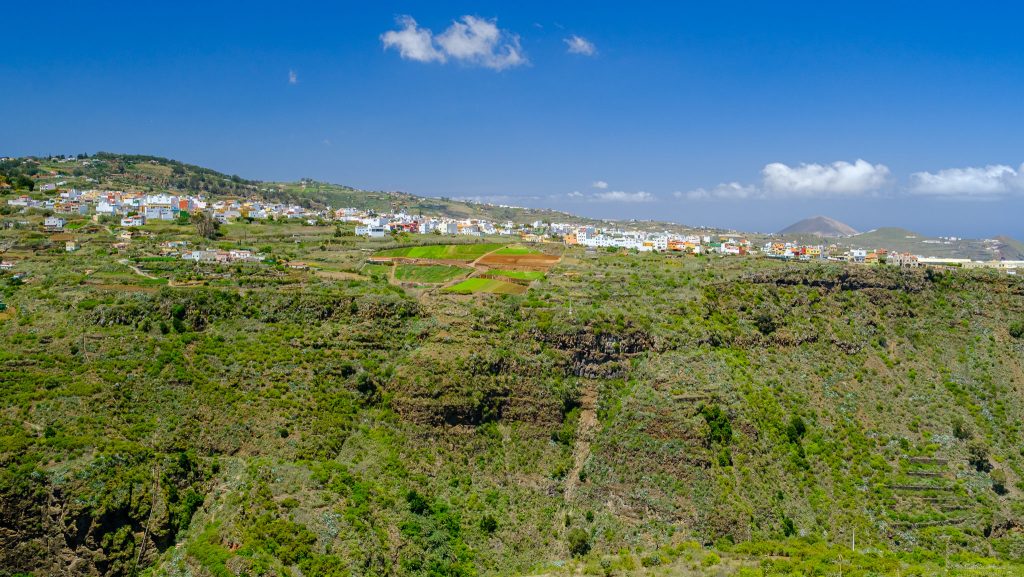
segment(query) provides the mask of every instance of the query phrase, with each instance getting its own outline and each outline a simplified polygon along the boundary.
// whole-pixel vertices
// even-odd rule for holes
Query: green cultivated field
[[[408,247],[379,251],[376,256],[391,257],[446,260],[471,261],[483,255],[502,247],[502,244],[486,243],[474,244],[430,245]]]
[[[495,252],[495,255],[506,255],[510,256],[515,255],[538,254],[540,251],[520,245],[510,245],[512,246],[507,246]]]
[[[525,287],[511,283],[491,279],[475,278],[470,278],[445,290],[452,292],[468,294],[473,293],[519,294],[525,291]]]
[[[545,278],[545,273],[538,271],[519,271],[495,269],[490,269],[488,274],[515,279],[533,281]]]
[[[454,266],[434,265],[398,265],[395,274],[395,278],[402,281],[425,283],[443,283],[458,277],[463,276],[469,273],[469,269]]]

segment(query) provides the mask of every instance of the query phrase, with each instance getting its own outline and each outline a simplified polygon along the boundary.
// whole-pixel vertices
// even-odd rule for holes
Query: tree
[[[754,321],[758,329],[763,335],[767,336],[776,331],[779,325],[778,323],[771,313],[766,311],[762,311],[755,316]]]
[[[1006,487],[1007,481],[1007,475],[1003,469],[996,469],[991,472],[990,475],[993,485],[993,490],[1000,495],[1005,495],[1007,491]]]
[[[480,527],[486,534],[491,535],[497,530],[498,524],[495,518],[488,514],[483,517],[480,521]]]
[[[971,430],[962,417],[958,416],[954,416],[952,425],[953,425],[952,431],[955,438],[965,441],[969,439],[973,436]]]
[[[193,219],[197,234],[205,238],[212,239],[216,237],[219,229],[219,222],[218,222],[210,216],[205,213],[197,213]]]
[[[419,515],[423,515],[431,512],[431,507],[427,498],[415,490],[409,490],[406,496],[406,500],[412,513]]]
[[[989,461],[989,450],[983,441],[976,439],[970,442],[967,447],[968,455],[968,461],[970,465],[980,472],[988,472],[992,467]]]
[[[1009,328],[1009,334],[1013,337],[1019,339],[1024,338],[1024,321],[1017,321],[1019,322],[1012,323]]]
[[[588,533],[584,530],[580,528],[570,530],[567,536],[568,549],[572,556],[577,557],[582,556],[589,552],[590,548],[590,539]]]
[[[18,175],[14,180],[14,184],[15,188],[26,188],[30,191],[33,191],[35,187],[35,181],[29,177],[24,175]]]
[[[782,524],[783,532],[786,537],[791,537],[796,535],[797,531],[793,520],[788,517],[784,515],[782,519]]]
[[[704,405],[700,408],[699,412],[704,418],[709,428],[706,440],[710,443],[718,443],[727,445],[731,442],[733,434],[730,421],[727,414],[717,405]]]
[[[801,417],[795,414],[790,420],[790,421],[786,428],[786,435],[789,441],[794,444],[798,443],[806,433],[806,427],[805,423]]]

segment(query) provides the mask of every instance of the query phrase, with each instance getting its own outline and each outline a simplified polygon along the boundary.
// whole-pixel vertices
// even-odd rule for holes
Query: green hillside
[[[0,255],[15,266],[0,275],[0,398],[0,575],[222,576],[645,575],[772,577],[799,575],[1024,575],[1024,280],[985,270],[900,270],[888,267],[587,251],[554,244],[514,245],[507,257],[542,251],[561,260],[527,285],[476,276],[453,293],[454,271],[366,263],[388,250],[437,258],[433,235],[396,241],[355,238],[348,228],[283,222],[226,224],[211,242],[180,223],[148,224],[129,242],[84,217],[68,217],[80,250],[66,253],[64,236],[41,233],[42,214],[18,215],[29,224],[0,229]],[[164,241],[260,251],[264,262],[194,263],[161,253]],[[452,254],[464,262],[509,242],[506,236],[458,246]],[[266,187],[206,174],[209,187]]]
[[[99,152],[91,156],[84,154],[67,161],[56,157],[8,159],[0,162],[0,196],[6,191],[37,189],[44,183],[64,182],[67,188],[76,187],[81,189],[98,188],[150,192],[174,191],[219,197],[254,198],[268,201],[296,204],[308,208],[347,207],[384,212],[396,210],[457,218],[485,218],[501,223],[511,220],[520,224],[540,220],[552,221],[595,222],[587,219],[552,210],[511,207],[441,198],[423,197],[401,192],[369,191],[307,179],[288,183],[255,181],[160,157]]]

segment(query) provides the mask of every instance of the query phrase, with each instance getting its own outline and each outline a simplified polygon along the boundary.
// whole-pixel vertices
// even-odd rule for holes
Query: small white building
[[[381,225],[367,225],[363,226],[357,226],[355,229],[355,234],[361,236],[366,236],[372,238],[383,238],[387,236],[389,232],[388,227]]]
[[[53,216],[45,217],[43,225],[47,231],[62,231],[66,223],[65,219],[59,217]]]

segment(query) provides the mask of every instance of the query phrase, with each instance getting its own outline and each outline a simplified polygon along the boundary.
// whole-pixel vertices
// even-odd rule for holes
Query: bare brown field
[[[490,268],[503,268],[513,270],[537,270],[546,272],[553,266],[559,262],[560,257],[555,255],[539,254],[502,255],[492,253],[485,256],[476,261],[476,264],[486,266]]]

